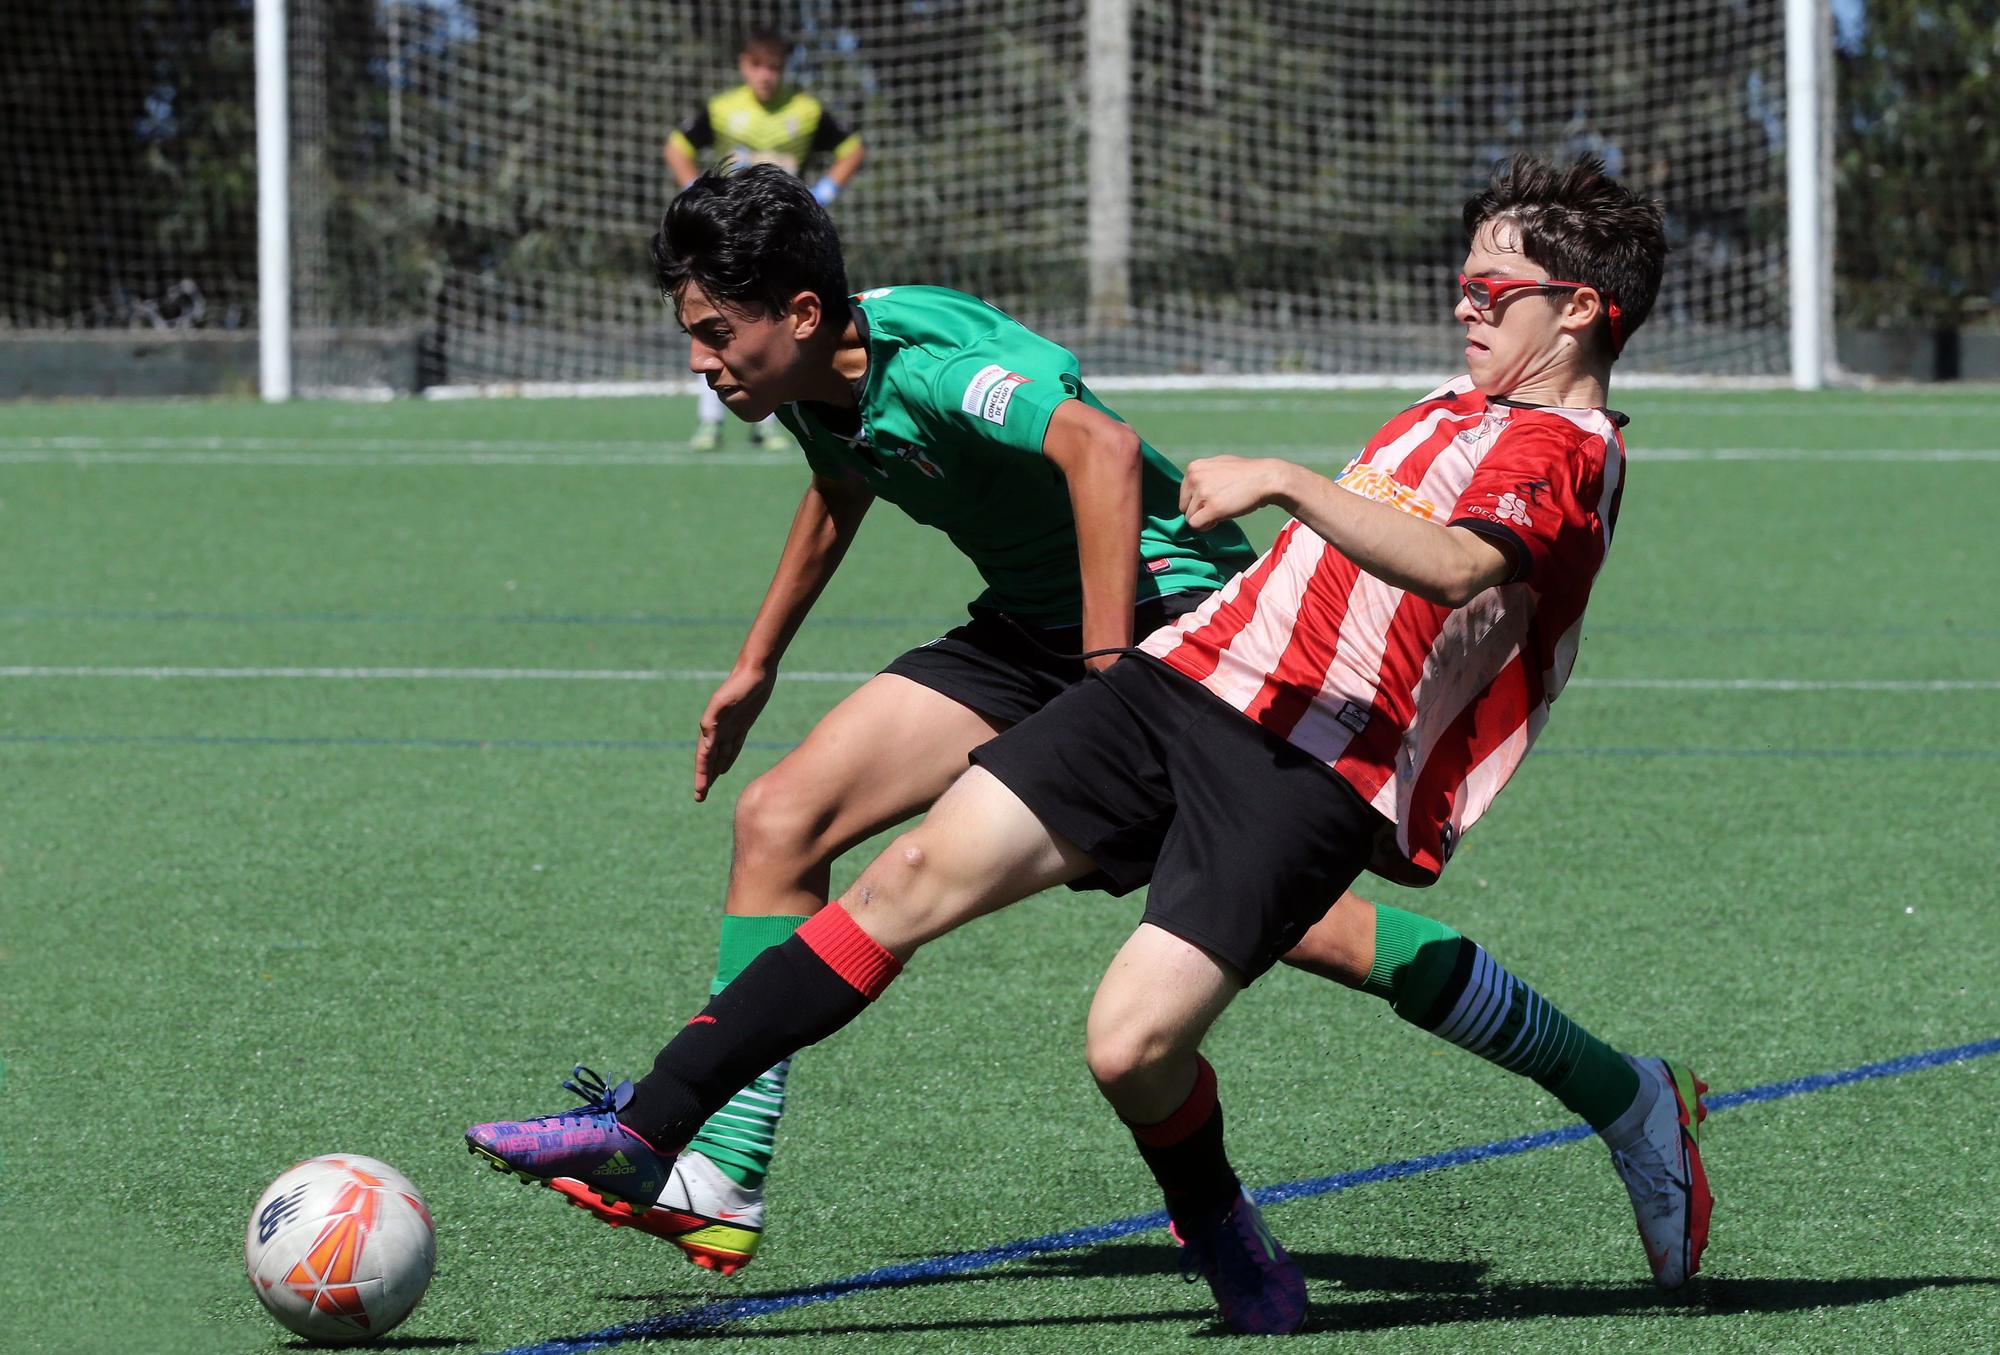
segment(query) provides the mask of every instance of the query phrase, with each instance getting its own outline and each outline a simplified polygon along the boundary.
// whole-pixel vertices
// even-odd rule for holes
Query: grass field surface
[[[299,1158],[337,1150],[383,1157],[419,1183],[439,1227],[437,1279],[391,1347],[472,1351],[638,1349],[649,1336],[752,1351],[1153,1351],[1215,1336],[1207,1290],[1180,1281],[1150,1181],[1082,1067],[1082,1020],[1094,981],[1139,914],[1135,901],[1052,892],[938,942],[864,1019],[796,1061],[762,1254],[731,1281],[482,1168],[463,1149],[466,1123],[561,1110],[570,1064],[635,1075],[707,991],[737,792],[865,674],[954,624],[978,583],[945,542],[880,505],[801,638],[742,764],[705,806],[689,795],[695,719],[761,595],[805,475],[796,455],[682,452],[690,401],[0,407],[0,1350],[190,1355],[292,1348],[242,1280],[242,1228],[263,1185]],[[1690,1060],[1720,1098],[1706,1142],[1718,1209],[1705,1271],[1683,1296],[1656,1296],[1606,1153],[1587,1139],[1463,1154],[1572,1123],[1550,1096],[1397,1021],[1383,1003],[1281,970],[1236,1003],[1212,1038],[1237,1168],[1258,1188],[1304,1183],[1266,1215],[1308,1274],[1315,1314],[1297,1347],[1333,1351],[1966,1351],[2000,1344],[2000,990],[2000,532],[2000,393],[1971,392],[1632,393],[1625,516],[1593,604],[1575,680],[1533,756],[1433,890],[1363,889],[1454,924],[1615,1045]],[[1273,451],[1333,471],[1398,404],[1396,395],[1275,393],[1110,397],[1170,456]]]

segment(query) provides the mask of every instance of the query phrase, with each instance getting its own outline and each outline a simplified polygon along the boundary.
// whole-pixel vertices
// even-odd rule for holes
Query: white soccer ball
[[[429,1211],[413,1184],[395,1169],[370,1157],[340,1154],[312,1158],[281,1174],[263,1193],[252,1212],[246,1233],[245,1263],[253,1291],[278,1323],[316,1343],[351,1343],[376,1339],[400,1323],[419,1303],[433,1275],[436,1239]]]

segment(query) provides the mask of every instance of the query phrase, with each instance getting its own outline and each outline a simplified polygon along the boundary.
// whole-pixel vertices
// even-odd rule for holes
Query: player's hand
[[[1180,491],[1180,508],[1192,529],[1204,531],[1270,503],[1277,495],[1285,462],[1272,460],[1221,456],[1196,460],[1188,466]]]
[[[739,754],[748,733],[770,697],[776,681],[776,671],[738,667],[714,691],[701,716],[694,766],[694,800],[702,802],[715,782],[730,769]]]
[[[824,175],[812,187],[811,192],[817,202],[823,207],[830,206],[839,193],[841,185],[830,175]]]

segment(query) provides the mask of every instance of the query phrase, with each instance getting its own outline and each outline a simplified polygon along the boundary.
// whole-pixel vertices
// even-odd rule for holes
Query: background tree
[[[1912,325],[1941,330],[2000,324],[2000,0],[1868,0],[1857,24],[1843,31],[1837,51],[1837,314],[1842,323],[1866,327]]]

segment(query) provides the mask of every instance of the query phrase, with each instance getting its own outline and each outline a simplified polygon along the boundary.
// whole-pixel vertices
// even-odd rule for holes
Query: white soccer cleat
[[[1699,1096],[1708,1089],[1685,1065],[1625,1056],[1641,1079],[1640,1101],[1650,1097],[1650,1106],[1629,1142],[1610,1151],[1614,1166],[1626,1187],[1657,1287],[1676,1289],[1698,1270],[1707,1239],[1713,1202],[1699,1150],[1699,1131],[1708,1113]]]
[[[656,1202],[634,1221],[634,1226],[678,1245],[694,1265],[731,1275],[751,1261],[761,1240],[764,1207],[762,1187],[743,1187],[700,1152],[684,1151],[679,1155]]]

